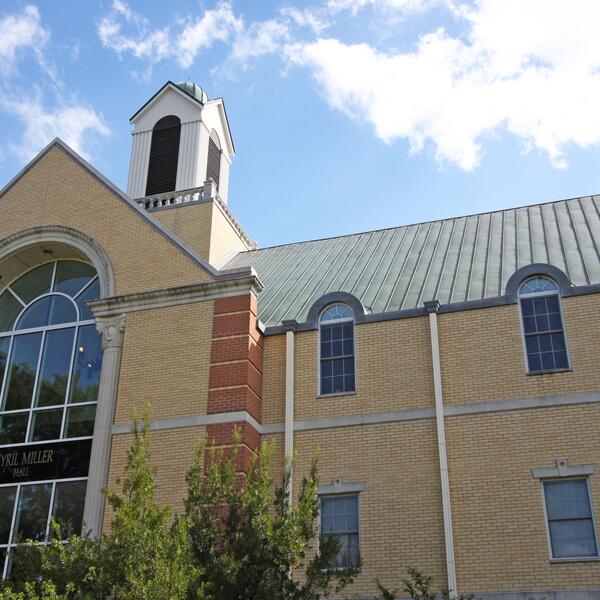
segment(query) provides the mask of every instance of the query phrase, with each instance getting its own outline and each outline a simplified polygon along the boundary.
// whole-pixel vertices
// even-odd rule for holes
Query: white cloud
[[[281,16],[299,27],[309,27],[314,33],[318,34],[328,27],[330,23],[323,9],[314,9],[308,8],[302,9],[292,6],[286,6],[280,10]]]
[[[98,34],[103,45],[121,55],[129,52],[133,57],[146,59],[152,64],[168,58],[174,59],[183,68],[189,68],[202,50],[209,48],[216,42],[227,42],[243,28],[243,21],[235,15],[230,2],[222,2],[215,9],[205,10],[201,16],[188,17],[179,21],[177,28],[165,27],[152,29],[147,19],[136,13],[122,0],[113,0],[111,13],[100,20],[98,27]],[[124,25],[128,26],[127,32]]]
[[[29,160],[57,135],[77,151],[85,155],[94,135],[107,136],[110,132],[100,115],[91,108],[74,100],[65,100],[60,97],[64,85],[48,61],[51,50],[49,43],[50,31],[42,22],[38,7],[28,4],[22,11],[0,17],[0,77],[6,80],[0,88],[0,110],[22,123],[23,129],[19,141],[4,142],[0,150],[2,157],[10,152],[25,160]],[[19,62],[28,55],[33,56],[46,78],[38,77],[38,83],[32,90],[29,80],[26,91],[18,92],[21,85]],[[49,92],[59,99],[52,108],[45,105],[42,97]]]
[[[600,16],[600,2],[593,0],[514,0],[480,0],[469,5],[449,6],[449,13],[460,19],[467,29],[465,37],[453,37],[442,28],[422,36],[412,52],[386,53],[366,44],[347,44],[337,39],[319,39],[313,42],[288,45],[287,56],[292,62],[310,68],[321,86],[330,105],[356,119],[370,123],[379,138],[387,142],[400,138],[407,139],[415,153],[431,143],[438,160],[455,164],[464,169],[473,169],[480,162],[483,140],[498,131],[507,130],[521,140],[525,148],[535,147],[546,153],[557,168],[566,167],[565,153],[570,144],[584,148],[600,142],[600,38],[596,31]],[[369,0],[331,0],[330,4],[360,7]],[[419,0],[384,0],[389,4],[416,4]]]
[[[39,11],[36,6],[27,5],[21,13],[9,14],[0,18],[0,73],[8,76],[14,69],[18,56],[24,51],[32,51],[40,63],[43,57],[43,52],[50,37],[49,31],[42,25]]]
[[[379,9],[397,11],[404,13],[416,12],[424,10],[433,4],[435,0],[328,0],[327,4],[327,8],[334,13],[339,11],[348,10],[353,14],[369,6]]]
[[[245,63],[250,59],[276,52],[281,48],[282,44],[290,39],[290,33],[287,25],[275,19],[271,19],[264,21],[254,23],[245,30],[237,35],[232,47],[230,57],[233,60],[241,63]]]
[[[87,157],[89,144],[93,134],[105,137],[109,135],[110,131],[99,114],[91,108],[83,104],[75,102],[64,102],[53,108],[48,108],[43,104],[39,93],[33,95],[29,94],[17,99],[8,99],[5,93],[0,103],[0,109],[9,112],[23,124],[24,129],[19,141],[8,145],[11,150],[24,160],[29,160],[55,137],[59,137],[77,152]]]

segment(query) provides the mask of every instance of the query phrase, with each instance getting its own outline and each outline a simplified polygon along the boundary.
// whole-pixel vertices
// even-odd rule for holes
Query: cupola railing
[[[159,210],[186,204],[187,205],[214,202],[221,210],[240,237],[250,249],[254,249],[258,248],[257,244],[248,237],[241,225],[226,204],[218,194],[216,185],[212,179],[204,182],[204,186],[182,190],[166,192],[138,198],[133,201],[140,207],[149,212],[153,212]]]

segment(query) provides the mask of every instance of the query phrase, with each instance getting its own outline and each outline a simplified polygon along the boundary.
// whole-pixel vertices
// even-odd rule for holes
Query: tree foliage
[[[96,540],[89,537],[70,536],[64,543],[59,524],[54,522],[52,539],[48,545],[41,545],[30,542],[16,549],[10,587],[0,593],[0,600],[34,600],[59,599],[96,600],[110,597],[116,600],[138,600],[187,599],[190,583],[201,577],[189,554],[190,547],[186,519],[182,518],[174,521],[168,507],[159,507],[154,498],[154,475],[148,463],[148,415],[140,426],[135,422],[132,444],[127,452],[127,460],[120,493],[106,489],[107,502],[115,513],[110,532]],[[195,586],[200,594],[202,586]]]
[[[159,505],[155,499],[154,473],[149,464],[148,435],[149,413],[140,426],[135,419],[132,444],[127,452],[127,461],[119,492],[105,490],[107,500],[114,514],[110,530],[100,538],[71,536],[64,540],[59,523],[52,522],[52,538],[46,546],[29,542],[18,547],[15,553],[11,579],[0,592],[1,600],[315,600],[334,591],[339,591],[353,579],[356,569],[339,571],[328,569],[339,547],[335,539],[320,540],[317,552],[318,470],[316,457],[301,485],[296,502],[292,506],[289,495],[290,468],[286,469],[282,485],[276,488],[271,474],[273,445],[263,445],[251,460],[245,474],[237,472],[239,433],[235,433],[234,448],[227,451],[210,449],[207,454],[204,444],[198,444],[196,455],[187,475],[188,489],[183,516],[174,516],[168,507]]]
[[[334,591],[339,591],[352,580],[357,569],[333,570],[328,568],[339,548],[336,539],[320,540],[319,551],[310,556],[311,544],[316,538],[315,525],[319,510],[317,493],[318,483],[317,458],[313,460],[309,473],[303,479],[296,503],[292,506],[289,495],[290,468],[286,470],[282,485],[273,491],[272,462],[273,444],[263,444],[256,455],[251,458],[247,471],[244,475],[236,472],[239,438],[236,433],[235,446],[227,457],[222,450],[210,450],[208,466],[204,469],[204,446],[199,446],[194,463],[188,474],[188,495],[186,499],[186,515],[189,521],[192,550],[197,565],[207,573],[207,592],[210,598],[216,600],[315,600]],[[302,571],[299,578],[290,575]]]

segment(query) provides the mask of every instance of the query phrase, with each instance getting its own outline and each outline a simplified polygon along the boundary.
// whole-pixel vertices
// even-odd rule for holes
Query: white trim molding
[[[101,535],[105,500],[103,490],[107,486],[108,471],[112,440],[111,431],[114,417],[118,386],[126,316],[121,314],[113,318],[97,319],[97,328],[102,337],[103,356],[100,380],[97,409],[89,467],[88,483],[84,511],[84,522],[93,537],[97,537]]]
[[[341,494],[358,493],[363,492],[366,488],[366,483],[353,483],[355,484],[344,483],[342,477],[337,477],[333,479],[331,484],[318,485],[317,495],[328,495]]]
[[[100,282],[101,296],[112,296],[115,292],[115,281],[114,272],[108,256],[102,247],[93,239],[76,229],[59,225],[47,225],[32,228],[18,232],[0,241],[0,261],[30,246],[53,242],[60,243],[76,248],[88,258],[96,270]]]
[[[173,288],[162,289],[101,299],[88,303],[96,318],[106,317],[118,314],[125,314],[129,312],[174,306],[217,299],[251,292],[257,295],[262,289],[262,285],[253,272],[250,276],[245,275],[201,284],[195,284]]]
[[[569,465],[567,459],[556,459],[556,467],[538,468],[531,469],[532,476],[537,479],[569,477],[583,477],[593,475],[595,474],[596,466],[593,464]]]
[[[261,426],[251,414],[246,411],[235,411],[233,412],[209,414],[207,415],[185,416],[151,421],[149,428],[150,431],[157,431],[162,430],[212,425],[239,422],[246,422],[260,433]],[[112,434],[117,435],[130,434],[133,429],[133,422],[129,421],[112,425]]]

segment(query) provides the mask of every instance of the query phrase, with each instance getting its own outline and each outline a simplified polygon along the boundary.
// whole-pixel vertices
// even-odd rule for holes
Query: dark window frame
[[[518,288],[518,302],[521,327],[523,348],[527,374],[534,375],[571,370],[571,359],[566,336],[564,316],[562,306],[560,288],[554,280],[546,276],[537,275],[523,281]],[[553,288],[544,291],[534,292],[523,292],[524,285],[536,280],[543,280],[549,283]],[[550,327],[550,316],[559,314],[560,327]],[[559,311],[549,312],[547,299],[555,299]],[[548,328],[537,329],[537,317],[548,320]],[[545,312],[536,313],[536,307],[540,300],[544,300]],[[536,330],[531,330],[525,320],[533,319],[536,324]],[[551,355],[553,365],[544,365],[545,355]],[[541,340],[546,339],[545,344],[550,344],[550,349],[542,350]],[[533,343],[529,340],[537,342],[538,351],[532,351],[530,347]],[[530,305],[534,311],[526,314],[526,309]],[[557,367],[557,357],[563,361]],[[558,343],[557,349],[553,346]]]
[[[319,316],[318,339],[318,396],[321,397],[352,394],[356,393],[356,358],[355,335],[355,318],[351,307],[344,303],[336,302],[325,307]],[[342,338],[334,340],[323,340],[327,332],[333,332],[342,325]],[[336,309],[345,311],[346,316],[326,317],[329,310]],[[323,345],[327,342],[331,342],[332,347],[330,355],[323,356]],[[340,342],[343,351],[334,355],[333,342]],[[341,362],[342,368],[342,373],[338,375],[333,374],[335,364]],[[351,338],[344,337],[345,333],[343,329],[347,323],[351,328]],[[324,365],[331,365],[331,374],[324,375]],[[351,352],[347,352],[344,346],[349,339],[351,343]],[[342,389],[336,388],[336,377],[342,380]],[[351,361],[351,372],[346,373],[345,368],[349,361]],[[331,380],[331,390],[325,384],[325,380]]]

